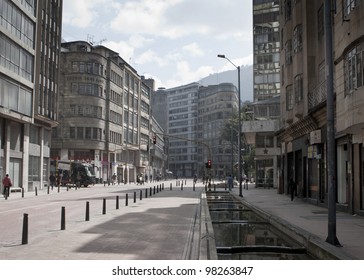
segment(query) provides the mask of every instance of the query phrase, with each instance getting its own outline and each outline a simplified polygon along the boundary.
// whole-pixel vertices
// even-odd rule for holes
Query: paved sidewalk
[[[352,259],[357,259],[364,260],[364,217],[351,215],[347,213],[337,212],[336,218],[337,237],[342,247],[337,247],[325,242],[328,234],[328,209],[308,203],[296,198],[292,201],[288,195],[278,194],[276,189],[269,189],[255,188],[253,184],[250,184],[248,190],[243,189],[243,200],[264,212],[280,219],[291,225],[295,228],[320,239],[327,249],[340,254],[345,258]],[[232,193],[239,194],[239,188],[235,186]]]
[[[106,215],[99,215],[95,217],[91,217],[90,221],[81,221],[73,223],[64,230],[49,230],[43,235],[31,240],[25,245],[18,244],[0,248],[0,259],[15,260],[44,260],[48,259],[57,260],[85,260],[89,259],[102,260],[176,260],[187,259],[193,249],[189,247],[193,234],[194,220],[198,212],[202,188],[202,184],[197,185],[195,192],[190,183],[181,190],[181,186],[174,186],[170,191],[170,183],[166,182],[164,190],[150,197],[139,200],[135,203],[130,202],[128,206],[121,204],[119,209],[108,210]]]

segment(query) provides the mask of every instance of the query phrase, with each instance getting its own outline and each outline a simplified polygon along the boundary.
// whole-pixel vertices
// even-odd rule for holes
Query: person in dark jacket
[[[294,198],[294,194],[296,193],[296,184],[292,177],[291,177],[289,181],[289,182],[288,186],[290,191],[291,196],[291,200],[292,202]]]

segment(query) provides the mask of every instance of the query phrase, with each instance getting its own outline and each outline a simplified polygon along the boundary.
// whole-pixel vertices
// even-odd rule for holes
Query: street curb
[[[207,199],[206,192],[202,192],[201,197],[201,201],[200,206],[201,204],[200,223],[200,233],[199,240],[200,238],[199,255],[199,260],[216,260],[218,259],[215,240],[214,232],[211,220]]]

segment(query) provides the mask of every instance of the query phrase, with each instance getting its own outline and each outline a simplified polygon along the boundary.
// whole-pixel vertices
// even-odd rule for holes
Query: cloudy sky
[[[116,52],[142,75],[156,80],[156,87],[163,87],[170,88],[197,81],[206,76],[235,68],[227,60],[217,58],[217,54],[225,54],[235,65],[251,65],[253,60],[252,49],[252,0],[63,0],[63,27],[62,36],[64,40],[69,41],[81,40],[92,41],[96,44],[100,43]]]

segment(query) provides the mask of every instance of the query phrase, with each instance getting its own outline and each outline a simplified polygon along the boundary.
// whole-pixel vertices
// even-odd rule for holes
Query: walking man
[[[5,198],[9,197],[10,193],[10,188],[12,185],[11,179],[10,178],[8,174],[5,175],[7,176],[3,179],[2,184],[3,182],[4,192],[4,196]]]

